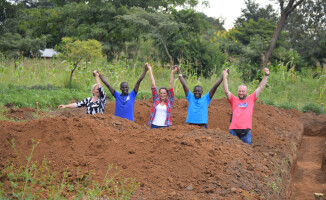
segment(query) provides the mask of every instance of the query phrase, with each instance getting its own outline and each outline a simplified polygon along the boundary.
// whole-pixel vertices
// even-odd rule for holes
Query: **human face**
[[[160,96],[161,101],[165,101],[166,100],[168,95],[166,90],[164,89],[160,89],[159,94],[159,98]]]
[[[244,100],[246,97],[248,93],[247,87],[245,85],[241,85],[240,87],[239,85],[238,91],[238,95],[239,99]]]
[[[201,98],[202,94],[203,93],[202,88],[197,86],[197,87],[194,88],[193,93],[195,97],[195,99],[197,99]]]
[[[128,93],[129,87],[127,83],[123,83],[120,85],[120,89],[122,93],[122,95],[128,95]]]
[[[99,97],[99,95],[98,86],[95,86],[92,92],[94,96]]]

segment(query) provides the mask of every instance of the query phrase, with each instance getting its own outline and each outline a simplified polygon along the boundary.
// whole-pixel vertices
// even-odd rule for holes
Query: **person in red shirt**
[[[231,104],[232,112],[232,116],[231,123],[229,129],[229,134],[236,136],[244,142],[251,145],[251,137],[252,121],[252,117],[254,105],[260,94],[266,85],[269,74],[269,69],[265,67],[264,72],[265,74],[257,89],[253,93],[248,96],[248,88],[244,85],[240,85],[238,88],[238,97],[236,97],[229,91],[228,86],[227,79],[228,73],[227,69],[223,71],[223,87],[229,103]]]

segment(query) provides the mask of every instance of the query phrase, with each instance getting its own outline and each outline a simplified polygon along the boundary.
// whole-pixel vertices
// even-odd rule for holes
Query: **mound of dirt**
[[[60,170],[67,167],[73,172],[79,167],[85,170],[95,170],[97,179],[101,180],[105,175],[108,165],[112,164],[122,170],[122,177],[135,178],[141,183],[141,187],[135,195],[135,199],[242,199],[246,198],[255,199],[283,199],[288,196],[287,192],[291,169],[296,159],[296,154],[303,132],[303,125],[300,120],[302,115],[299,111],[293,110],[287,111],[259,103],[255,105],[253,121],[252,140],[252,147],[246,144],[228,133],[228,129],[231,111],[229,103],[224,99],[212,100],[210,105],[208,130],[185,124],[188,103],[185,99],[175,100],[173,111],[173,126],[165,129],[150,130],[147,124],[149,117],[152,100],[135,101],[135,122],[113,116],[115,103],[108,104],[104,115],[86,115],[83,109],[60,110],[52,116],[26,122],[16,122],[0,121],[1,142],[0,147],[0,159],[2,163],[15,157],[14,152],[5,141],[14,138],[17,147],[26,153],[31,149],[32,139],[41,141],[33,159],[40,161],[45,157],[51,161],[55,170]],[[277,185],[276,191],[273,183]]]
[[[8,119],[19,120],[30,120],[35,119],[35,117],[37,114],[37,110],[32,108],[26,107],[22,108],[9,108],[9,110],[5,111],[4,114]]]

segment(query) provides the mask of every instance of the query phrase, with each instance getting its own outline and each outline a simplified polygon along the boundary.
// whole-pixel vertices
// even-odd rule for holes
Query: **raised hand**
[[[147,63],[145,63],[145,69],[148,70],[149,70],[149,64]]]
[[[268,68],[264,68],[264,72],[267,77],[269,74],[269,69]]]
[[[94,72],[93,70],[93,76],[99,76],[100,72],[99,74],[99,71],[95,70]]]
[[[152,68],[150,64],[148,63],[146,63],[147,65],[148,70]]]
[[[172,73],[178,72],[179,71],[179,67],[176,65],[175,64],[172,70]]]
[[[230,70],[229,69],[225,69],[224,71],[223,69],[223,76],[227,76],[228,75]]]

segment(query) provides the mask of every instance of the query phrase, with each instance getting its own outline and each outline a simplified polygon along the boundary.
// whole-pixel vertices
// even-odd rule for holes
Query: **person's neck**
[[[98,97],[97,96],[93,96],[92,100],[94,101],[94,102],[98,100]]]

